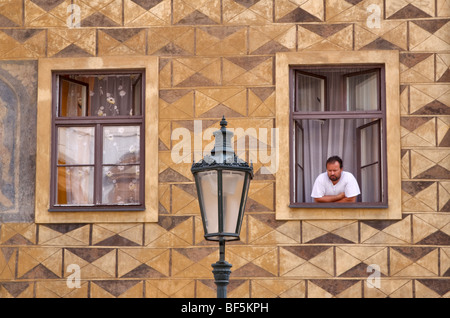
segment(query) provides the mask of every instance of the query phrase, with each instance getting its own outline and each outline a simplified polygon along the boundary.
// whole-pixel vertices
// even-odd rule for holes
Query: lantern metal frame
[[[195,180],[203,226],[205,235],[204,236],[205,240],[214,241],[219,241],[219,249],[220,257],[219,261],[212,265],[215,282],[217,286],[217,298],[226,298],[226,288],[228,284],[232,265],[225,261],[225,242],[240,240],[240,234],[250,182],[253,178],[253,166],[237,157],[231,146],[231,140],[233,133],[226,129],[227,123],[224,116],[220,123],[221,127],[219,131],[214,132],[215,139],[215,143],[214,147],[211,151],[211,155],[207,155],[197,163],[193,163],[191,170]],[[239,210],[237,218],[235,231],[233,233],[224,231],[223,186],[223,171],[235,171],[244,172],[245,176],[242,191],[240,198]],[[201,187],[199,177],[200,172],[216,171],[217,175],[217,194],[218,200],[217,204],[218,210],[218,231],[213,233],[208,233],[206,209],[204,205],[204,194]]]

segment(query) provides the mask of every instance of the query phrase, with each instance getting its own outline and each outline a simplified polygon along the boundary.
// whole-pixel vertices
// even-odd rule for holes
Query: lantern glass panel
[[[198,180],[201,190],[202,194],[201,198],[203,202],[199,202],[203,206],[204,214],[204,222],[207,233],[216,233],[219,231],[218,222],[218,199],[217,170],[198,172]]]
[[[240,210],[240,206],[244,183],[245,177],[245,172],[239,171],[227,170],[223,170],[222,173],[223,202],[223,219],[224,221],[223,232],[228,233],[236,233],[239,214]]]

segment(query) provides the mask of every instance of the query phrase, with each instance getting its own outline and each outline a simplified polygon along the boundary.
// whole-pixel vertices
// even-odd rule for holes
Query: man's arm
[[[344,192],[343,192],[336,195],[328,195],[318,198],[314,198],[315,202],[320,203],[328,203],[339,202],[343,203],[347,202],[351,203],[356,202],[356,196],[347,198]]]

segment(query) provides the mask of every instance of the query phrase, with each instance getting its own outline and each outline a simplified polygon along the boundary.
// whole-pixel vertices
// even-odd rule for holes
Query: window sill
[[[119,207],[116,206],[112,207],[60,207],[54,207],[47,210],[50,212],[114,212],[135,211],[145,211],[145,207],[129,206],[123,206]]]
[[[388,204],[382,203],[360,203],[355,203],[294,203],[289,205],[289,208],[298,209],[302,208],[313,209],[343,209],[341,208],[350,209],[362,209],[360,208],[367,209],[384,209],[388,208]]]

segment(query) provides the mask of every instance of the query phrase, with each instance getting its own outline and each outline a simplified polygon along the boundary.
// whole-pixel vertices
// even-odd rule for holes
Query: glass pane
[[[57,172],[57,204],[64,205],[90,205],[94,203],[93,197],[94,189],[94,167],[58,167]]]
[[[103,164],[121,164],[140,163],[140,126],[104,126],[103,131]]]
[[[130,165],[128,166],[107,166],[103,167],[102,184],[102,204],[140,204],[140,167],[137,165]]]
[[[377,72],[372,72],[368,73],[364,73],[347,77],[347,111],[359,111],[378,110],[380,109],[378,99],[378,79]]]
[[[208,171],[204,172],[198,172],[198,180],[201,190],[202,194],[202,198],[205,216],[204,216],[207,233],[216,233],[219,231],[218,222],[218,201],[217,178],[217,171]]]
[[[376,123],[361,129],[361,146],[360,144],[361,150],[361,167],[379,161],[380,142],[379,137],[379,127],[378,122]]]
[[[223,170],[222,173],[223,195],[223,202],[224,224],[223,230],[227,233],[235,233],[239,214],[241,199],[243,188],[245,176],[245,172],[227,170]]]
[[[139,81],[142,75],[138,74],[121,74],[119,75],[100,75],[93,77],[93,83],[91,93],[90,91],[92,106],[92,116],[132,116],[140,114],[140,107],[141,101],[140,96],[137,100],[135,97],[136,85],[143,85]]]
[[[296,107],[295,111],[325,111],[325,80],[322,78],[298,73],[297,78],[297,96]]]
[[[296,195],[296,202],[304,202],[304,188],[303,190],[304,176],[303,170],[301,167],[297,166],[296,173],[296,187],[295,191]]]
[[[118,74],[65,74],[63,73],[59,75],[60,96],[59,100],[60,101],[58,116],[137,116],[142,114],[142,74],[138,73]]]
[[[63,117],[71,117],[86,116],[87,114],[88,98],[87,94],[88,88],[88,84],[74,80],[69,79],[61,77],[60,84],[60,102],[59,115]]]
[[[375,164],[361,169],[361,186],[360,184],[362,202],[381,202],[381,193],[380,168],[380,164]]]
[[[58,141],[57,158],[58,164],[72,165],[79,164],[94,164],[94,127],[58,127]]]

